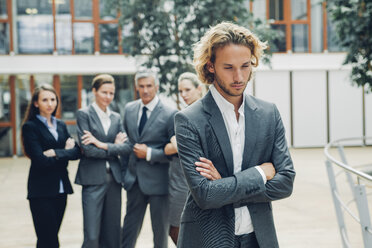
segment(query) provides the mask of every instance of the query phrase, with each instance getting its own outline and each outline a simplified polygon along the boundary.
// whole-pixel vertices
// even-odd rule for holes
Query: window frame
[[[9,54],[13,53],[14,49],[13,44],[13,24],[12,17],[13,19],[12,13],[13,15],[12,8],[12,0],[6,0],[7,8],[7,18],[0,18],[0,23],[4,23],[8,24],[9,33],[8,42],[9,40],[9,45],[8,50],[9,48]]]

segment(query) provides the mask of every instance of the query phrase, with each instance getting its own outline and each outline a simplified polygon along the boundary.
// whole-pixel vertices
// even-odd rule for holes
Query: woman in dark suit
[[[92,84],[92,91],[95,97],[95,101],[90,105],[77,111],[77,131],[83,155],[80,161],[76,177],[75,183],[82,185],[82,194],[84,234],[83,248],[96,248],[101,247],[112,248],[116,248],[120,247],[121,194],[122,170],[118,156],[110,154],[112,150],[117,144],[121,144],[126,140],[126,136],[122,131],[123,129],[120,115],[110,110],[109,106],[114,97],[115,91],[115,87],[114,78],[107,74],[101,74],[94,78]]]
[[[59,103],[57,95],[53,87],[49,85],[42,85],[34,90],[32,97],[27,109],[22,128],[22,142],[25,155],[31,159],[31,165],[28,180],[28,198],[37,237],[37,248],[50,248],[59,247],[58,234],[65,210],[67,201],[67,194],[73,193],[67,170],[68,161],[78,159],[80,155],[80,150],[74,140],[70,137],[65,124],[54,117]]]
[[[188,191],[189,191],[185,177],[183,173],[179,159],[177,155],[178,151],[175,136],[173,136],[168,144],[165,146],[164,151],[166,155],[173,155],[172,159],[170,163],[169,172],[169,201],[170,205],[169,210],[169,221],[170,225],[169,230],[169,235],[175,244],[177,245],[180,222],[182,212],[187,196]],[[202,97],[203,93],[203,86],[199,80],[196,74],[190,72],[182,73],[178,79],[178,87],[179,93],[182,98],[187,106],[193,103]]]

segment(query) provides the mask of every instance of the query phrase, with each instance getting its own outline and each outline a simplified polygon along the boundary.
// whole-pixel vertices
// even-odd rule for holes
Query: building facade
[[[112,108],[121,113],[126,103],[136,97],[133,76],[136,70],[136,60],[125,53],[125,41],[121,35],[127,31],[120,27],[116,11],[107,7],[105,0],[0,0],[0,156],[22,155],[20,140],[20,127],[32,90],[41,83],[53,84],[61,98],[61,106],[58,116],[67,123],[71,133],[75,133],[76,124],[75,115],[76,110],[89,104],[91,100],[90,86],[92,78],[99,73],[108,73],[114,75],[116,82],[116,95]],[[276,103],[282,115],[290,145],[296,147],[318,147],[336,138],[367,135],[372,132],[368,127],[372,119],[370,107],[372,102],[362,89],[352,87],[348,75],[351,69],[342,65],[344,54],[333,38],[334,34],[323,1],[319,0],[256,0],[253,2],[247,1],[247,11],[251,11],[258,18],[269,20],[273,28],[282,31],[283,38],[276,41],[277,49],[272,59],[271,68],[262,64],[258,69],[249,90],[251,94]]]

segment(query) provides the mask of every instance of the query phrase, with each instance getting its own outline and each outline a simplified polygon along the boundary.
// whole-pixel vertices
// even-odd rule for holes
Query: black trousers
[[[235,236],[235,244],[234,248],[259,248],[259,246],[254,232],[251,233],[238,236]]]
[[[65,210],[67,201],[67,194],[59,194],[58,196],[49,198],[33,198],[29,199],[29,202],[33,220],[35,230],[37,237],[37,248],[58,248],[59,246],[58,233],[61,225]]]

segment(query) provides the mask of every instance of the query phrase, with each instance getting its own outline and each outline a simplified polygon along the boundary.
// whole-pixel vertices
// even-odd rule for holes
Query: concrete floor
[[[325,159],[322,149],[290,149],[297,174],[294,191],[290,198],[279,201],[273,203],[274,215],[280,246],[287,248],[309,247],[325,248],[342,247],[325,167],[324,163]],[[1,158],[0,166],[0,248],[26,248],[35,247],[36,238],[34,232],[32,221],[26,196],[26,189],[29,161],[24,158]],[[82,228],[81,189],[79,185],[74,185],[75,193],[68,198],[68,203],[65,215],[59,235],[62,248],[76,248],[81,247],[83,234]],[[366,148],[346,148],[349,164],[362,164],[371,163],[372,147]],[[345,221],[348,228],[348,234],[352,247],[363,247],[362,238],[360,228],[351,217],[346,216]],[[142,230],[136,248],[148,248],[153,247],[151,226],[148,212],[147,212]],[[350,199],[350,194],[344,176],[338,179],[340,193],[346,199]],[[69,168],[71,181],[73,181],[77,167],[77,162],[71,162]],[[169,241],[169,248],[176,247]],[[123,192],[123,206],[125,205],[125,196]],[[371,187],[367,185],[367,190],[371,191]],[[125,214],[125,208],[123,207],[123,214]],[[372,204],[370,199],[370,207]]]

